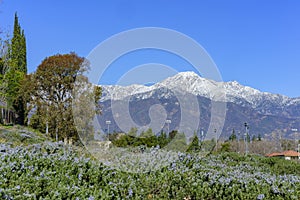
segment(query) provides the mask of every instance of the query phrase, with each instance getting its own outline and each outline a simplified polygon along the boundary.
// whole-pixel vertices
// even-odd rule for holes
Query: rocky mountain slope
[[[170,130],[177,129],[181,118],[181,106],[178,100],[179,96],[186,98],[191,97],[196,97],[199,103],[200,117],[199,129],[208,130],[211,116],[211,107],[213,102],[222,102],[226,104],[226,115],[224,128],[221,132],[225,138],[231,133],[233,129],[243,134],[244,130],[243,124],[245,122],[249,123],[251,129],[252,135],[256,135],[260,134],[269,137],[280,132],[286,137],[292,137],[293,132],[290,130],[296,128],[300,129],[300,98],[290,98],[282,95],[263,92],[247,86],[244,86],[235,81],[229,82],[218,82],[200,77],[195,72],[182,72],[177,74],[151,86],[136,85],[124,86],[103,86],[103,96],[101,100],[103,111],[103,115],[98,117],[102,127],[106,127],[105,121],[109,120],[112,121],[111,130],[117,131],[121,131],[114,119],[111,109],[115,102],[127,102],[130,115],[132,119],[137,125],[142,126],[150,123],[149,110],[152,105],[159,104],[165,109],[168,119],[171,119]],[[119,113],[119,119],[123,113]]]

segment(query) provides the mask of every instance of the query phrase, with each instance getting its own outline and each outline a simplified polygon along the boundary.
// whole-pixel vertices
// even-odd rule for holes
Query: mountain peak
[[[229,81],[228,84],[235,85],[240,85],[240,83],[235,80],[231,81]]]
[[[176,75],[175,76],[190,77],[200,77],[198,74],[193,71],[187,71],[183,72],[180,72]]]
[[[177,81],[189,81],[196,80],[202,78],[199,75],[192,71],[187,71],[185,72],[180,72],[173,76],[166,79],[167,80],[161,81],[164,82],[168,80],[171,80],[176,82]]]

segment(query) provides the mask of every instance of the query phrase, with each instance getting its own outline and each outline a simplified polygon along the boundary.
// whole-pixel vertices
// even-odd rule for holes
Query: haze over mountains
[[[122,86],[113,85],[107,86],[103,86],[103,96],[101,100],[103,111],[99,119],[102,127],[106,127],[105,121],[110,120],[111,122],[110,132],[115,131],[117,132],[122,131],[116,122],[111,108],[114,102],[122,102],[126,104],[132,119],[138,126],[145,126],[150,123],[149,110],[151,106],[158,104],[162,106],[166,112],[167,118],[171,120],[170,129],[168,130],[178,129],[181,118],[181,107],[178,97],[182,95],[185,98],[196,98],[199,104],[200,116],[193,116],[192,109],[189,121],[196,117],[200,117],[199,129],[189,131],[197,131],[202,130],[207,133],[210,121],[212,102],[224,102],[226,106],[226,115],[224,127],[221,132],[221,136],[225,138],[231,134],[233,129],[242,137],[244,130],[244,123],[247,122],[250,126],[250,135],[258,136],[259,134],[267,138],[274,137],[278,134],[282,134],[283,137],[294,138],[292,130],[296,128],[300,129],[300,98],[290,98],[286,96],[264,92],[258,90],[247,86],[244,86],[235,81],[229,82],[218,82],[200,77],[195,72],[182,72],[177,74],[151,86],[138,85]],[[118,113],[118,117],[122,120],[122,113]],[[166,132],[166,123],[164,129]]]

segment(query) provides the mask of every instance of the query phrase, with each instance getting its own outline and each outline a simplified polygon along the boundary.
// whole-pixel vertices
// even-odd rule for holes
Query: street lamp
[[[107,127],[107,132],[109,135],[109,127],[111,123],[111,121],[109,120],[106,121]]]
[[[172,120],[166,120],[167,128],[167,138],[169,136],[169,132],[171,121]]]
[[[217,129],[214,129],[214,132],[216,136],[216,152],[217,150],[217,144],[218,140],[217,133]]]
[[[246,147],[245,154],[248,155],[248,125],[245,121],[244,125],[245,127],[245,132],[246,130],[245,135],[245,145]]]

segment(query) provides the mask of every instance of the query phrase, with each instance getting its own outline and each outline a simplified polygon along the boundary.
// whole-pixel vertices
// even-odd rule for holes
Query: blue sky
[[[144,27],[160,27],[172,29],[187,35],[195,40],[205,48],[218,67],[224,81],[236,80],[242,84],[264,91],[283,94],[292,97],[300,97],[300,1],[293,0],[281,1],[268,0],[234,1],[228,0],[224,1],[218,0],[203,1],[153,0],[142,0],[98,1],[94,0],[86,1],[64,0],[39,1],[28,0],[24,1],[18,0],[3,0],[0,4],[0,29],[12,31],[14,14],[17,10],[21,25],[26,34],[28,54],[28,72],[33,72],[45,57],[58,53],[67,53],[74,51],[82,56],[87,56],[91,50],[101,42],[113,35],[129,29]],[[180,71],[190,70],[190,66],[181,60],[163,52],[153,51],[138,52],[135,56],[129,54],[127,59],[121,59],[111,69],[102,83],[112,84],[116,82],[123,72],[133,67],[144,63],[155,62],[166,64]]]

